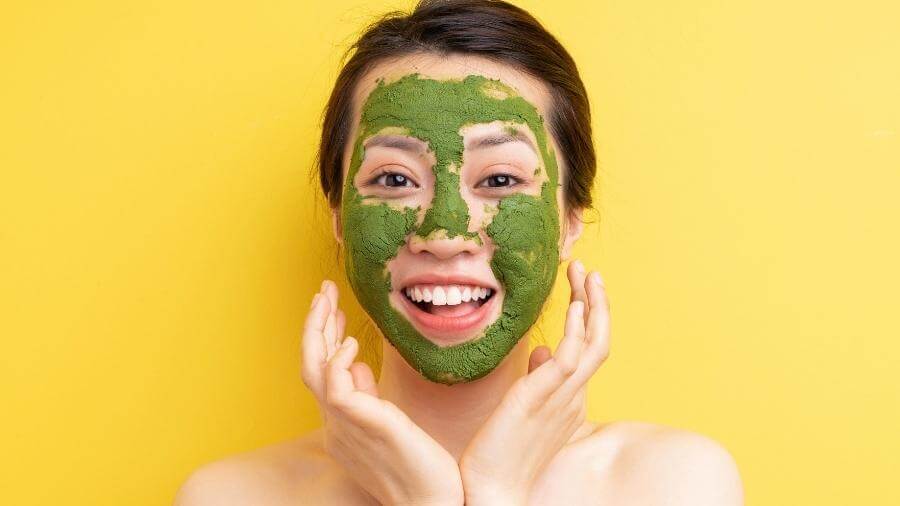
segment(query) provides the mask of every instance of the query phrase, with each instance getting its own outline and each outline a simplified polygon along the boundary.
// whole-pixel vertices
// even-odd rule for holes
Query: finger
[[[338,310],[336,314],[337,320],[337,332],[336,330],[338,340],[342,342],[345,334],[346,320],[345,314],[342,310]]]
[[[342,336],[338,335],[337,328],[337,316],[338,306],[336,285],[331,281],[326,279],[322,282],[321,289],[322,293],[326,296],[329,302],[330,309],[324,332],[326,352],[326,358],[330,359],[339,347]]]
[[[348,397],[355,389],[352,375],[349,369],[355,357],[358,350],[357,341],[353,338],[348,336],[327,363],[326,372],[325,396],[327,404],[331,407],[335,407],[340,408],[342,404],[346,401]]]
[[[546,404],[549,411],[558,415],[567,416],[573,414],[586,407],[587,389],[585,386],[574,389],[569,389],[570,385],[568,383],[555,392],[553,394]]]
[[[330,360],[336,352],[339,346],[336,336],[336,317],[330,313],[327,316],[326,324],[323,332],[323,336],[326,350],[326,360]]]
[[[588,348],[591,352],[597,354],[605,356],[609,348],[610,324],[610,306],[605,286],[599,273],[592,272],[587,282],[587,294],[591,310],[588,315],[586,327]]]
[[[524,395],[528,395],[530,401],[541,403],[546,399],[576,370],[578,357],[582,345],[584,328],[582,312],[584,305],[581,301],[575,301],[570,304],[567,314],[564,336],[553,357],[542,364],[522,379],[525,391]]]
[[[567,379],[565,383],[552,393],[546,403],[549,410],[553,412],[561,410],[569,410],[577,398],[585,399],[587,387],[587,381],[593,373],[586,368],[580,365],[578,370],[571,376]]]
[[[564,371],[574,372],[578,364],[580,355],[584,341],[585,331],[584,319],[585,315],[585,305],[581,300],[576,300],[570,304],[565,322],[564,335],[555,352],[553,358]]]
[[[355,424],[373,429],[382,425],[386,422],[390,413],[386,412],[384,406],[386,402],[374,396],[356,390],[354,374],[351,367],[359,349],[357,340],[351,336],[347,336],[326,367],[325,395],[327,408],[342,415],[348,420]],[[361,380],[367,381],[366,377]]]
[[[328,302],[322,294],[316,294],[313,300],[312,306],[304,324],[301,348],[301,370],[303,381],[320,400],[324,394],[322,390],[323,370],[326,359],[323,332],[328,313]]]
[[[603,281],[598,272],[593,272],[588,276],[587,285],[587,294],[590,306],[586,326],[586,344],[582,362],[579,366],[579,370],[575,375],[579,381],[586,382],[596,371],[608,357],[610,346],[610,310],[609,301]]]
[[[322,290],[329,299],[332,305],[332,314],[336,314],[338,310],[338,304],[339,292],[337,286],[333,281],[327,279],[322,282]]]
[[[573,396],[569,399],[567,404],[560,411],[569,417],[570,417],[570,429],[576,429],[584,422],[586,413],[586,389],[582,388]]]
[[[528,372],[530,373],[551,358],[551,353],[549,347],[541,345],[535,348],[530,354]]]
[[[378,397],[377,385],[371,368],[366,364],[362,362],[355,362],[350,365],[350,370],[356,390],[360,391],[373,396]]]
[[[577,300],[580,300],[586,304],[587,304],[584,287],[586,273],[583,265],[580,260],[575,260],[570,262],[567,271],[567,276],[571,289],[570,302]]]

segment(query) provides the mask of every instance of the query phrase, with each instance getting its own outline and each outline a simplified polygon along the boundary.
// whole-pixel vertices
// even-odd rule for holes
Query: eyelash
[[[405,175],[398,172],[388,171],[383,171],[372,178],[367,185],[379,186],[392,189],[407,188],[411,187],[415,188],[419,187],[412,179]],[[523,182],[520,178],[507,173],[496,173],[486,177],[475,187],[498,191],[503,189],[515,187]],[[387,185],[387,178],[392,176],[401,178],[410,184],[398,185]],[[487,183],[493,178],[507,178],[508,184],[497,186],[491,186]]]
[[[385,170],[374,176],[368,183],[368,185],[374,185],[392,189],[407,188],[413,187],[417,188],[418,186],[411,178],[398,172]],[[386,184],[386,179],[391,176],[403,178],[410,185],[405,185],[399,186]]]
[[[487,188],[493,190],[497,190],[514,187],[522,183],[522,180],[517,177],[510,174],[504,173],[495,173],[483,179],[476,187],[482,187]],[[501,177],[506,178],[510,184],[499,186],[490,186],[486,183],[492,178],[498,178]]]

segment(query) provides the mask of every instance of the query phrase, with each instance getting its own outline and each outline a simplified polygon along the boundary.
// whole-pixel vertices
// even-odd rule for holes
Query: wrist
[[[481,506],[486,505],[495,506],[521,506],[526,504],[531,488],[531,481],[524,478],[520,480],[506,480],[481,472],[476,471],[464,465],[461,468],[462,485],[466,506]]]
[[[456,488],[449,488],[441,490],[435,489],[424,491],[421,490],[398,496],[382,502],[393,506],[462,506],[466,504],[461,483],[458,482]]]

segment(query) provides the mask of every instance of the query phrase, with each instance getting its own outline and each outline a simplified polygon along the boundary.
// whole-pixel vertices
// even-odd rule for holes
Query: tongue
[[[464,316],[473,312],[478,309],[479,305],[478,302],[471,301],[469,302],[465,302],[455,305],[430,305],[429,313],[440,316],[447,317],[457,317]]]

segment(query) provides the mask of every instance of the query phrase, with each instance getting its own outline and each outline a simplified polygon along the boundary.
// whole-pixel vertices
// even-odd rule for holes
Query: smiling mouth
[[[406,287],[402,292],[407,300],[422,312],[432,315],[448,318],[457,318],[466,316],[476,312],[494,296],[495,290],[490,288],[472,285],[443,285],[423,284]]]

